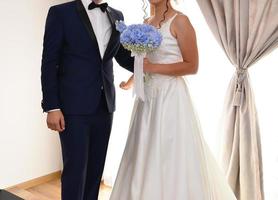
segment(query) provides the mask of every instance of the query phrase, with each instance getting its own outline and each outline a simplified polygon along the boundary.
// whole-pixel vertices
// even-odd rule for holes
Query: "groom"
[[[112,58],[114,57],[121,66],[132,72],[134,60],[130,56],[130,52],[126,51],[120,44],[119,39],[119,33],[115,28],[115,24],[116,20],[123,20],[122,13],[97,0],[78,0],[51,7],[48,14],[45,31],[41,78],[43,97],[42,106],[44,111],[48,113],[47,118],[47,124],[50,129],[60,132],[60,136],[64,166],[62,174],[62,200],[97,200],[106,154],[112,124],[113,114],[115,107],[115,94],[113,68]]]

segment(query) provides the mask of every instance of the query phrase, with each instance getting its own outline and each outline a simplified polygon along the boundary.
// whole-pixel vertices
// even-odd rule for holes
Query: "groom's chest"
[[[110,13],[110,15],[106,13],[93,13],[89,14],[84,9],[82,13],[77,11],[71,14],[70,18],[64,20],[64,40],[65,48],[77,51],[82,51],[82,52],[86,51],[97,50],[104,54],[107,49],[116,45],[119,43],[119,38],[120,34],[115,28],[115,21],[117,20],[115,16]]]
[[[93,10],[86,10],[92,29],[93,33],[94,32],[98,45],[100,51],[103,57],[103,55],[108,45],[108,43],[111,37],[112,31],[112,27],[113,29],[112,23],[109,18],[107,13],[105,12],[103,12],[99,9],[97,8]]]

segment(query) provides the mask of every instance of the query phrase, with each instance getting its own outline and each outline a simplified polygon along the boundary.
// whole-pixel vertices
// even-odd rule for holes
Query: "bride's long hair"
[[[160,29],[162,24],[166,19],[166,15],[169,10],[169,0],[166,0],[166,9],[163,14],[163,18],[159,23],[159,27],[158,28]]]
[[[159,23],[159,27],[157,28],[161,28],[162,23],[166,20],[166,15],[169,10],[169,1],[171,0],[166,0],[166,9],[163,14],[163,18]],[[144,12],[144,19],[145,21],[148,17],[148,11],[147,13],[148,4],[146,0],[141,0],[143,1],[143,5],[142,8]],[[172,0],[176,3],[178,3],[178,0]]]

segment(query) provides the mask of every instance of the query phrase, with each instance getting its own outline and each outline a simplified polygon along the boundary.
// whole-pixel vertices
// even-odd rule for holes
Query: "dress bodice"
[[[178,14],[176,14],[164,23],[162,24],[160,29],[158,29],[162,36],[162,42],[159,48],[153,52],[149,53],[147,57],[151,63],[162,64],[169,64],[183,61],[183,59],[177,40],[172,34],[170,30],[171,25],[173,21]]]

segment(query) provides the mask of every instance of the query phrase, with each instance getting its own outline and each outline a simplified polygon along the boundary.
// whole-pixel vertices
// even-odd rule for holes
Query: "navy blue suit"
[[[45,30],[41,79],[43,96],[42,107],[44,111],[60,108],[65,116],[66,129],[60,135],[63,157],[64,167],[62,175],[62,200],[97,200],[99,187],[103,170],[108,142],[112,125],[113,113],[115,109],[115,91],[112,59],[115,58],[120,65],[132,72],[133,68],[134,59],[130,57],[130,52],[124,49],[120,44],[119,38],[120,34],[115,28],[115,20],[123,20],[122,13],[110,7],[107,8],[107,14],[112,26],[112,34],[103,58],[101,58],[96,38],[91,24],[81,0],[77,0],[71,2],[51,7],[48,14]]]

